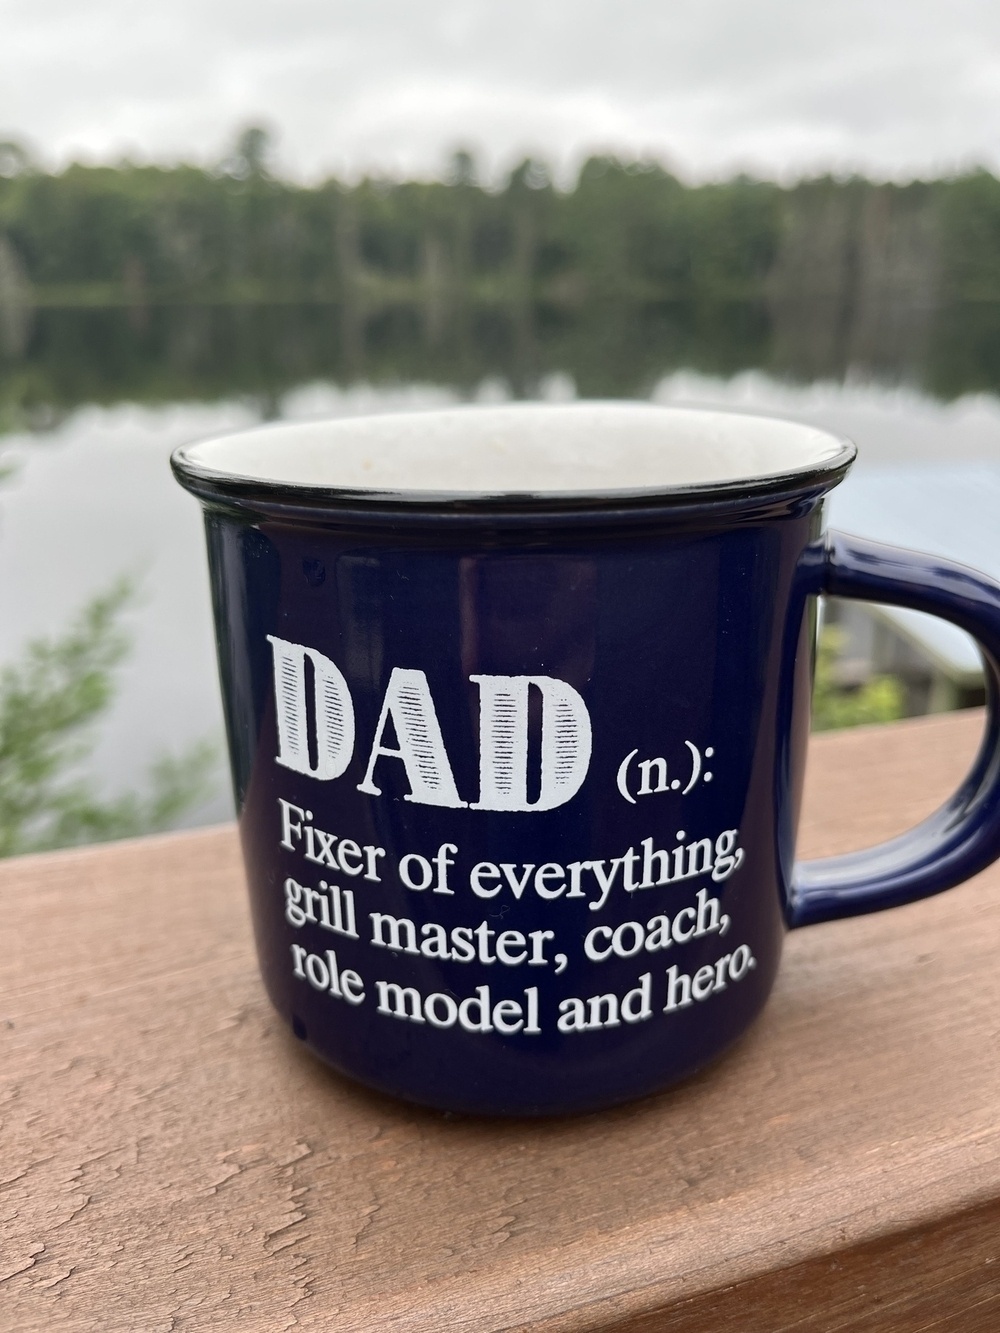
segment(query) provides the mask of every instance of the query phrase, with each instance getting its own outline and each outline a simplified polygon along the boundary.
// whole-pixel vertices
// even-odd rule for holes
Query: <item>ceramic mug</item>
[[[767,1001],[786,929],[911,901],[965,880],[1000,854],[1000,754],[995,700],[1000,656],[1000,587],[982,575],[937,559],[824,532],[823,498],[852,464],[854,445],[804,425],[757,417],[631,404],[486,407],[261,428],[180,448],[172,461],[179,481],[203,502],[232,771],[261,971],[271,1000],[302,1042],[340,1071],[383,1091],[446,1110],[519,1115],[589,1111],[660,1090],[711,1061],[747,1029]],[[818,593],[903,605],[942,615],[976,636],[984,651],[990,700],[984,746],[965,784],[935,816],[894,842],[850,856],[796,865],[794,843],[808,732]]]

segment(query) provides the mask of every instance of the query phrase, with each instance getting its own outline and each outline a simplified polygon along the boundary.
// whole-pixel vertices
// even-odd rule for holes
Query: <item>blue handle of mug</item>
[[[906,607],[938,615],[973,635],[983,652],[987,691],[986,731],[977,758],[962,785],[933,815],[900,837],[863,851],[797,864],[793,873],[788,908],[789,925],[796,927],[869,912],[906,903],[935,894],[973,876],[1000,856],[1000,584],[984,575],[950,561],[832,532],[828,536],[824,559],[812,567],[809,582],[820,593]]]

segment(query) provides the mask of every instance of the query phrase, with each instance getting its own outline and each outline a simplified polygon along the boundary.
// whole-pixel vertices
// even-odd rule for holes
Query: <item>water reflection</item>
[[[468,397],[489,377],[501,378],[515,397],[535,397],[542,382],[555,373],[568,374],[583,397],[646,397],[663,375],[682,368],[724,378],[752,369],[792,382],[866,380],[915,386],[946,400],[971,391],[1000,390],[1000,304],[984,302],[934,308],[912,293],[904,300],[871,287],[857,302],[837,298],[793,299],[790,281],[782,285],[783,296],[751,302],[600,302],[578,307],[508,303],[451,309],[432,304],[181,305],[35,310],[29,328],[0,360],[0,428],[46,427],[80,404],[123,401],[154,403],[246,397],[265,419],[278,413],[281,396],[296,385],[316,379],[384,385],[418,382],[448,385]]]

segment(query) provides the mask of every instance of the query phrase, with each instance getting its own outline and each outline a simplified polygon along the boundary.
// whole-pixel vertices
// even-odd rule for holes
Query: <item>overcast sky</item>
[[[259,120],[275,128],[282,169],[303,177],[362,172],[439,174],[448,151],[460,143],[476,145],[494,174],[528,152],[545,157],[565,174],[592,149],[657,155],[687,177],[719,176],[740,168],[779,178],[830,167],[896,177],[943,172],[978,162],[1000,169],[1000,3],[996,0],[448,0],[118,0],[0,0],[0,137],[23,138],[49,163],[77,157],[215,161],[240,125]]]

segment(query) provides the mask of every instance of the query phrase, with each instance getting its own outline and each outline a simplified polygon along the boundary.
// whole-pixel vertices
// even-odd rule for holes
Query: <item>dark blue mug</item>
[[[337,1069],[380,1090],[450,1111],[526,1115],[588,1111],[661,1090],[712,1060],[749,1027],[768,997],[787,928],[906,903],[965,880],[1000,854],[1000,751],[997,746],[1000,586],[958,565],[823,531],[823,498],[853,462],[853,445],[803,425],[749,416],[610,404],[483,408],[263,428],[178,449],[173,469],[204,506],[224,705],[257,947],[269,997],[300,1039]],[[938,814],[896,841],[855,855],[796,865],[793,850],[808,735],[818,593],[893,603],[939,614],[974,634],[984,650],[989,698],[985,743],[967,780]]]

